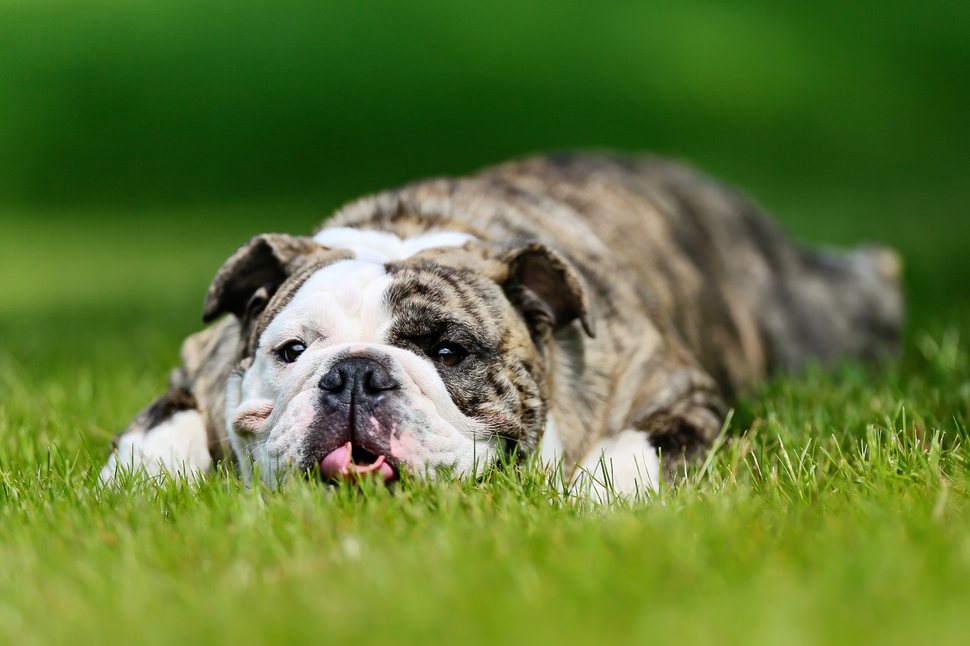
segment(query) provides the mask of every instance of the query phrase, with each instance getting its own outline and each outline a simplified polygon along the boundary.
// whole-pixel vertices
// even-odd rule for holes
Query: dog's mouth
[[[375,455],[362,447],[351,442],[347,442],[324,457],[320,464],[321,475],[326,479],[333,480],[352,479],[362,477],[376,477],[387,483],[393,480],[398,476],[396,468],[387,461],[384,455]]]

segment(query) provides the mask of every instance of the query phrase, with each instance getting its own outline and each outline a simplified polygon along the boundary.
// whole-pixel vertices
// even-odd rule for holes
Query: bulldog
[[[711,445],[722,426],[730,400],[774,371],[795,371],[808,362],[879,359],[897,351],[903,318],[899,257],[889,249],[870,247],[850,252],[810,250],[795,244],[749,200],[683,165],[655,158],[558,154],[512,162],[466,178],[432,179],[358,200],[336,212],[312,237],[265,233],[248,241],[218,270],[205,298],[203,322],[215,324],[186,339],[166,393],[143,410],[117,439],[101,478],[109,482],[121,467],[199,476],[220,460],[230,460],[249,483],[258,478],[274,486],[297,473],[332,481],[365,478],[393,481],[405,470],[416,477],[475,477],[499,460],[536,458],[594,495],[636,496],[674,478]]]

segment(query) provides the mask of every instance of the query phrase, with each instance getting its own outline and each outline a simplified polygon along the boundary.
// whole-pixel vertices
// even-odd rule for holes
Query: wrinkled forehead
[[[271,342],[285,338],[309,341],[323,337],[334,343],[359,342],[386,343],[406,332],[409,326],[427,328],[429,324],[455,325],[478,328],[485,332],[482,322],[495,316],[488,305],[497,298],[497,288],[492,282],[468,270],[435,261],[438,252],[451,252],[472,237],[457,233],[438,233],[402,240],[391,234],[340,229],[318,233],[318,240],[331,248],[350,249],[355,256],[329,264],[302,278],[302,284],[290,286],[291,294],[284,306],[271,314],[272,318],[260,335],[261,339]]]
[[[352,259],[339,261],[317,270],[304,281],[287,304],[269,323],[263,333],[263,339],[288,338],[309,340],[324,336],[336,342],[346,342],[359,340],[376,341],[380,328],[387,322],[386,292],[393,279],[383,265],[373,262]]]

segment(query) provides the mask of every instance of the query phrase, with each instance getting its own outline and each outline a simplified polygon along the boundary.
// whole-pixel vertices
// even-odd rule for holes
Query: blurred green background
[[[204,288],[221,261],[247,237],[262,230],[308,231],[340,204],[360,194],[429,175],[465,173],[507,158],[541,150],[591,148],[656,152],[682,158],[752,194],[800,238],[816,243],[847,244],[877,239],[902,249],[916,323],[940,328],[965,315],[970,226],[970,3],[945,0],[778,3],[755,0],[736,2],[450,1],[271,2],[263,0],[3,0],[0,17],[0,325],[20,320],[89,314],[106,322],[142,307],[136,321],[165,314],[180,322],[172,336],[196,328]]]
[[[37,205],[177,203],[353,194],[428,174],[465,172],[507,157],[549,148],[596,147],[660,151],[691,158],[718,174],[745,184],[783,183],[873,189],[900,183],[965,181],[970,140],[970,10],[960,2],[755,2],[428,2],[415,1],[297,2],[166,0],[5,0],[0,15],[0,193],[4,203]]]

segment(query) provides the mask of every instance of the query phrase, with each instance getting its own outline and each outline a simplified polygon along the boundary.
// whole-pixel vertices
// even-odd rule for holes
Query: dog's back
[[[542,156],[504,164],[467,179],[425,181],[354,204],[334,218],[333,225],[371,227],[408,235],[413,216],[420,227],[434,226],[436,214],[450,227],[458,224],[485,240],[511,235],[552,245],[574,262],[603,305],[623,298],[638,301],[633,307],[650,309],[652,318],[668,321],[702,366],[714,377],[728,398],[776,369],[795,370],[810,360],[830,363],[842,358],[873,359],[896,352],[903,321],[903,301],[899,283],[900,261],[894,252],[873,246],[852,253],[810,250],[795,244],[748,199],[688,167],[658,158],[584,154]]]
[[[893,250],[869,246],[853,252],[811,250],[790,242],[782,229],[746,198],[686,166],[661,159],[598,155],[564,155],[535,158],[505,165],[487,174],[560,200],[585,217],[597,236],[632,267],[704,366],[729,393],[774,369],[795,370],[808,361],[833,362],[841,358],[875,359],[896,353],[903,323],[903,300],[899,282],[901,262]]]

